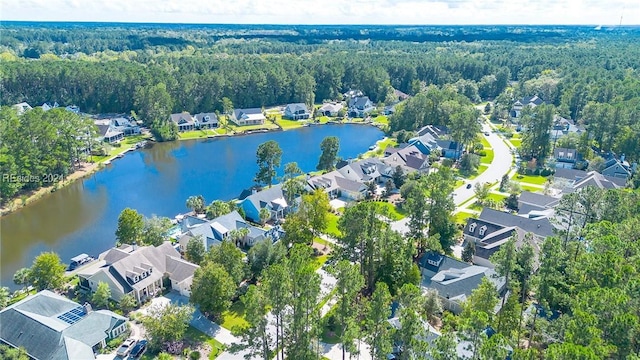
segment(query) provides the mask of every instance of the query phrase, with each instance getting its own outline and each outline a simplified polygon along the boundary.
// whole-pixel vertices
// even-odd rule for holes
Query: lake
[[[255,152],[258,146],[265,141],[276,140],[283,151],[281,171],[286,163],[295,161],[304,172],[314,171],[320,155],[320,142],[327,136],[337,136],[340,140],[339,156],[347,160],[367,151],[368,147],[384,136],[376,127],[357,125],[325,125],[308,127],[282,132],[264,133],[235,137],[161,143],[150,148],[130,152],[107,167],[48,196],[0,219],[1,242],[0,267],[0,285],[16,289],[11,277],[18,268],[30,266],[35,256],[44,251],[56,251],[66,264],[72,256],[84,253],[94,256],[114,245],[117,219],[121,211],[128,206],[147,216],[154,214],[172,218],[178,213],[187,211],[185,203],[189,196],[202,194],[208,204],[215,199],[229,200],[237,197],[242,190],[251,186],[257,169]]]

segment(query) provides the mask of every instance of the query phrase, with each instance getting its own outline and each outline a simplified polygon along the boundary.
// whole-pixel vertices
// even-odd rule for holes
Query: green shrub
[[[197,360],[201,358],[201,355],[199,351],[193,351],[189,354],[189,358],[192,360]]]

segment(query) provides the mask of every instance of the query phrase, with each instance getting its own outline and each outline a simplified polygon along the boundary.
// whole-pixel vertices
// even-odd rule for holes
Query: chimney
[[[625,156],[626,158],[625,154],[622,154],[620,157],[620,161],[622,164],[625,160]]]
[[[137,243],[133,243],[135,244],[132,244],[132,252],[136,251],[138,248],[138,247]]]
[[[87,302],[85,302],[83,306],[84,312],[88,314],[92,311],[92,306]]]

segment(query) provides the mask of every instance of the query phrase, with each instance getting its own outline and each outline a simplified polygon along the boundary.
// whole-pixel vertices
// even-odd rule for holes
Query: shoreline
[[[121,155],[136,150],[128,147],[110,157],[96,162],[81,163],[80,168],[68,176],[62,181],[53,184],[53,185],[40,188],[17,197],[9,201],[7,204],[0,208],[0,218],[8,215],[44,198],[50,194],[58,190],[90,175],[103,168]],[[255,134],[294,130],[305,127],[308,127],[339,124],[340,125],[349,124],[374,126],[378,128],[382,127],[374,123],[354,122],[345,122],[329,121],[325,123],[302,124],[297,127],[284,128],[280,127],[274,129],[254,130],[248,130],[241,132],[230,133],[197,137],[182,138],[178,137],[175,141],[179,141],[202,140],[250,135]],[[147,140],[155,142],[152,138]]]

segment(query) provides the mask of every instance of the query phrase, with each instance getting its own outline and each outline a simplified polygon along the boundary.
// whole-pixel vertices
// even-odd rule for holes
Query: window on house
[[[474,232],[476,227],[477,227],[477,225],[474,221],[474,223],[471,223],[469,226],[469,232]]]
[[[479,234],[480,236],[484,236],[485,232],[486,232],[487,228],[486,226],[482,226],[479,230]]]

